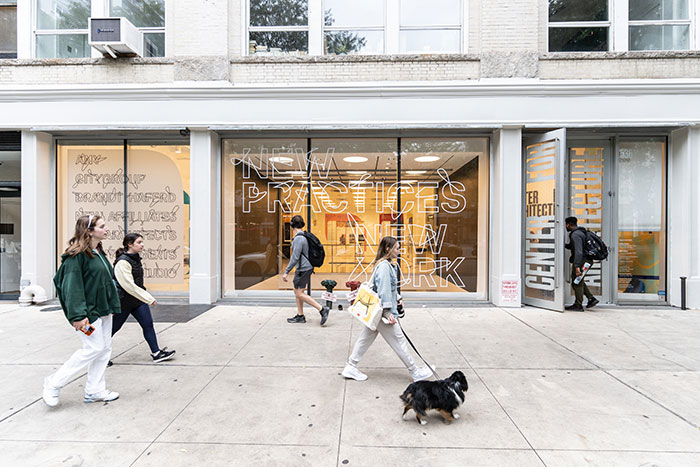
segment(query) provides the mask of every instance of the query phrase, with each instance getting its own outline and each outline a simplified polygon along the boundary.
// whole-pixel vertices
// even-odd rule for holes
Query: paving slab
[[[637,390],[700,428],[700,398],[697,393],[700,386],[700,372],[674,371],[614,371],[610,373]]]
[[[556,343],[541,333],[534,330],[501,309],[491,308],[487,309],[474,309],[454,314],[448,310],[432,310],[436,322],[473,368],[546,368],[550,369],[571,368],[578,369],[593,368],[593,366],[577,355]]]
[[[700,430],[684,421],[601,371],[593,370],[571,371],[535,370],[479,370],[479,374],[511,418],[535,449],[671,451],[695,451],[700,445]]]
[[[337,450],[327,446],[280,446],[265,444],[222,444],[190,443],[155,443],[132,465],[136,467],[160,467],[166,465],[170,467],[188,467],[200,465],[215,466],[297,467],[328,466],[336,464]]]
[[[106,377],[108,389],[120,392],[120,399],[109,403],[84,404],[83,400],[85,377],[81,378],[61,390],[59,407],[49,408],[40,400],[19,413],[0,423],[0,440],[68,441],[73,440],[100,442],[152,442],[159,434],[202,389],[219,370],[215,368],[179,367],[176,375],[167,368],[156,366],[148,367],[147,371],[138,366],[125,366],[116,371],[108,370]],[[41,398],[41,386],[29,389],[37,398]]]
[[[74,440],[66,442],[39,442],[33,440],[29,441],[0,441],[0,465],[7,466],[95,466],[126,467],[130,466],[143,451],[148,447],[148,443],[97,443]]]
[[[594,312],[575,312],[559,313],[531,308],[509,310],[507,312],[554,341],[598,367],[606,369],[633,369],[682,370],[697,369],[700,350],[688,353],[660,344],[657,330],[654,324],[653,314],[657,311],[606,309]],[[626,326],[617,321],[617,316],[625,313],[636,314],[638,320],[647,323],[643,328]],[[684,332],[678,326],[677,333]]]
[[[543,467],[544,464],[540,461],[534,451],[530,450],[473,449],[453,448],[428,448],[354,446],[350,447],[342,447],[340,454],[340,465],[374,467],[372,466],[393,467],[462,467],[466,466],[495,467],[509,466],[528,467]],[[342,463],[348,461],[346,465]]]
[[[237,354],[230,364],[236,366],[270,366],[285,367],[304,366],[343,367],[346,361],[349,343],[348,331],[331,327],[322,327],[315,323],[298,324],[280,323],[281,313],[277,313],[246,345],[241,352]],[[342,323],[337,327],[345,327]]]
[[[512,449],[529,449],[529,445],[473,372],[467,371],[465,375],[470,386],[463,406],[456,411],[462,417],[449,424],[444,423],[441,416],[434,412],[429,412],[426,425],[419,424],[412,411],[402,418],[403,406],[399,397],[412,381],[403,370],[387,369],[379,374],[371,375],[367,381],[347,381],[342,437],[343,445],[359,446],[364,445],[379,447],[434,448],[438,447]],[[454,370],[445,368],[445,373],[449,374]]]
[[[610,467],[629,466],[652,467],[697,467],[700,463],[700,453],[677,453],[655,452],[609,452],[587,451],[555,451],[537,450],[538,454],[547,466],[578,467]]]
[[[158,439],[159,442],[231,443],[248,444],[302,445],[330,447],[337,447],[342,409],[342,401],[345,384],[337,369],[321,368],[304,368],[262,367],[226,367],[216,377],[177,418]]]
[[[0,420],[4,419],[8,416],[19,411],[28,405],[36,402],[41,395],[44,378],[54,371],[56,367],[49,365],[0,365],[0,379],[2,386],[0,393]]]

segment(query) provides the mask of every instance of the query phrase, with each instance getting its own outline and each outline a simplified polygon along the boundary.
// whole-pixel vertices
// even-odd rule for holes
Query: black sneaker
[[[320,313],[321,317],[320,325],[324,325],[328,318],[329,314],[329,309],[327,306],[323,306],[319,313]]]
[[[306,323],[305,315],[298,315],[298,314],[293,317],[287,319],[287,322],[290,323],[294,324],[295,323]]]
[[[595,307],[599,302],[599,300],[595,297],[587,301],[586,308],[590,308],[588,309]]]
[[[584,311],[584,310],[583,306],[575,303],[571,305],[565,307],[565,310],[570,311]]]
[[[156,355],[152,355],[153,361],[155,363],[157,363],[168,360],[174,357],[175,351],[169,351],[165,349],[161,349]]]

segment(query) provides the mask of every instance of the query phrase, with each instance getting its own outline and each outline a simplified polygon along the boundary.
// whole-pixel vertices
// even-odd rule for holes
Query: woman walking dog
[[[118,332],[130,315],[133,315],[141,327],[145,339],[149,346],[153,362],[157,363],[171,359],[176,354],[174,350],[170,351],[159,348],[149,305],[157,304],[155,298],[147,292],[144,286],[144,279],[143,268],[140,254],[144,248],[143,235],[136,233],[128,233],[123,240],[123,247],[118,249],[115,255],[114,272],[121,305],[121,312],[115,316],[112,331],[112,337]]]
[[[362,381],[368,379],[366,375],[359,370],[357,366],[367,350],[375,340],[378,333],[383,337],[402,361],[409,371],[413,381],[420,381],[428,378],[433,374],[429,367],[417,367],[413,358],[407,348],[406,342],[397,320],[399,315],[397,307],[398,303],[398,268],[396,264],[400,249],[399,241],[395,238],[388,236],[381,239],[374,262],[374,271],[371,281],[373,286],[379,297],[383,310],[382,319],[377,326],[377,330],[373,331],[364,326],[361,334],[356,343],[346,366],[342,372],[342,377]]]
[[[60,369],[45,379],[42,397],[45,403],[52,408],[58,405],[60,390],[78,373],[86,366],[88,366],[84,402],[113,401],[119,397],[118,393],[106,389],[105,378],[105,371],[111,355],[112,315],[120,312],[120,306],[118,293],[112,278],[112,269],[103,251],[101,242],[108,237],[109,230],[101,216],[85,215],[77,220],[74,234],[61,258],[62,262],[54,278],[59,300],[67,319],[77,331],[82,331],[79,335],[82,342],[82,348],[76,351]]]

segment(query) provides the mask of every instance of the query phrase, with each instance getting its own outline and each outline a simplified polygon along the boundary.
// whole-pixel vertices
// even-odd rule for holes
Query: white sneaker
[[[348,363],[343,370],[341,374],[344,378],[353,379],[359,381],[363,381],[367,379],[367,375],[363,373],[355,367],[349,364]]]
[[[43,389],[42,398],[46,405],[50,407],[56,407],[59,403],[59,396],[60,390],[50,387],[47,383],[48,378],[44,380],[44,384]]]
[[[414,382],[425,380],[433,376],[433,372],[428,366],[424,367],[417,368],[410,373],[412,378]]]
[[[107,390],[100,391],[102,392],[91,394],[85,394],[84,401],[85,403],[98,402],[109,402],[115,400],[119,398],[119,393]]]

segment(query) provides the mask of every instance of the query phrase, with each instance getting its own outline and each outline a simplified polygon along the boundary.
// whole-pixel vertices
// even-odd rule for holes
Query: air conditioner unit
[[[118,56],[143,56],[143,33],[124,17],[96,18],[89,18],[89,33],[88,44],[105,55],[108,54],[114,58]]]

